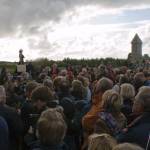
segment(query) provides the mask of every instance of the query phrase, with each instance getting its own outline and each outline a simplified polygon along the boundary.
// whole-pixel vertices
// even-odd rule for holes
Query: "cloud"
[[[131,50],[131,41],[135,34],[138,33],[140,37],[143,42],[143,54],[148,53],[150,56],[150,46],[149,42],[150,38],[150,21],[140,21],[132,23],[113,24],[103,25],[75,25],[69,26],[69,25],[65,27],[61,24],[56,26],[56,30],[52,31],[48,34],[44,33],[44,35],[38,28],[38,34],[24,38],[19,39],[21,40],[8,38],[2,40],[0,39],[1,56],[0,57],[1,60],[18,61],[18,51],[21,47],[24,50],[25,60],[33,60],[39,57],[47,57],[48,59],[61,60],[66,57],[77,58],[104,58],[108,57],[121,58],[127,58],[128,54]]]
[[[35,26],[40,26],[48,22],[52,21],[56,22],[60,21],[61,18],[63,18],[64,14],[70,12],[75,11],[75,8],[81,7],[92,6],[100,6],[106,8],[114,8],[127,7],[145,5],[150,4],[150,0],[136,0],[132,1],[128,0],[41,0],[11,0],[0,0],[0,35],[1,37],[6,36],[13,35],[20,29],[22,29],[22,31],[27,31],[27,30],[32,33],[34,29]]]
[[[33,38],[30,39],[29,37],[28,41],[29,47],[32,49],[46,49],[46,50],[51,48],[51,45],[46,36],[42,37],[41,39],[41,37],[37,39],[36,37],[35,39]]]
[[[126,12],[134,10],[141,9],[150,8],[150,0],[133,0],[135,1],[127,0],[0,0],[0,44],[1,54],[0,58],[4,60],[18,60],[18,49],[22,48],[27,59],[34,59],[38,57],[46,57],[52,59],[62,59],[66,57],[79,58],[86,57],[84,58],[107,57],[118,57],[125,58],[130,50],[130,42],[135,33],[139,33],[143,42],[143,49],[144,53],[149,53],[150,27],[150,21],[141,22],[144,15],[148,11],[144,11],[140,19],[132,20],[136,16],[134,11],[132,18]],[[133,22],[127,23],[130,21],[125,19],[129,17]],[[112,17],[116,17],[112,21],[110,21]],[[142,13],[139,10],[137,14]],[[120,19],[124,20],[120,23]],[[126,14],[123,18],[122,16]]]
[[[87,25],[73,26],[64,28],[64,27],[60,25],[62,27],[56,27],[60,30],[56,30],[45,39],[41,39],[40,43],[47,45],[47,41],[49,45],[48,49],[43,47],[42,51],[38,51],[38,55],[41,56],[45,56],[50,59],[62,59],[67,57],[76,58],[99,58],[104,57],[104,58],[108,57],[121,58],[127,58],[129,52],[131,52],[131,43],[130,43],[135,34],[135,33],[139,33],[139,35],[141,38],[143,42],[143,54],[148,53],[150,56],[149,47],[149,42],[150,36],[149,38],[150,30],[150,21],[137,21],[139,22],[129,23],[116,24],[100,25]]]

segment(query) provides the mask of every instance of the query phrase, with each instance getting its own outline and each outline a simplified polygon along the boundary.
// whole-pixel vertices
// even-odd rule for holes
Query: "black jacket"
[[[123,142],[135,143],[135,144],[139,145],[144,148],[146,148],[146,147],[148,140],[150,132],[150,112],[146,112],[148,113],[145,113],[135,121],[134,122],[128,129],[127,131],[123,133],[118,136],[118,141],[122,143]]]
[[[41,144],[39,143],[41,142],[37,141],[34,143],[33,144],[31,147],[31,150],[69,150],[66,144],[62,143],[63,144],[51,145],[46,146]]]
[[[0,116],[1,116],[6,120],[8,127],[9,131],[9,135],[11,150],[17,150],[18,145],[18,141],[19,141],[23,134],[23,125],[20,117],[16,111],[12,108],[6,105],[0,105]]]
[[[8,132],[8,127],[6,122],[0,115],[0,149],[4,150],[8,150],[9,145]]]
[[[132,112],[133,102],[132,101],[134,100],[129,99],[125,99],[121,108],[121,112],[124,114],[128,121],[130,119],[130,115]]]
[[[21,109],[21,118],[23,122],[24,128],[24,135],[28,132],[29,128],[32,124],[33,120],[30,119],[30,114],[33,114],[34,110],[33,106],[30,100],[26,100],[23,104],[23,105]]]

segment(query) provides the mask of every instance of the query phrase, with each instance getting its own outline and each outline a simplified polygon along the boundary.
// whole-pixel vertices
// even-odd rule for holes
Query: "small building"
[[[131,42],[131,53],[129,53],[128,58],[128,60],[132,63],[140,63],[142,60],[142,41],[138,35],[139,34],[135,34],[135,35],[132,41]]]

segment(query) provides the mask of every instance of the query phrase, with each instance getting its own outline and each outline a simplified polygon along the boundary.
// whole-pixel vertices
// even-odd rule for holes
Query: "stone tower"
[[[132,53],[131,51],[132,58],[134,62],[140,62],[142,59],[142,41],[139,37],[138,34],[136,34],[131,42],[132,48]]]

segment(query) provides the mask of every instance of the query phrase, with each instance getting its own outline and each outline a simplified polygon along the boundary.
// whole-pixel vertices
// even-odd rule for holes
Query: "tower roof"
[[[131,40],[132,45],[134,43],[138,43],[142,44],[142,40],[140,38],[137,33],[136,33],[132,41]]]

